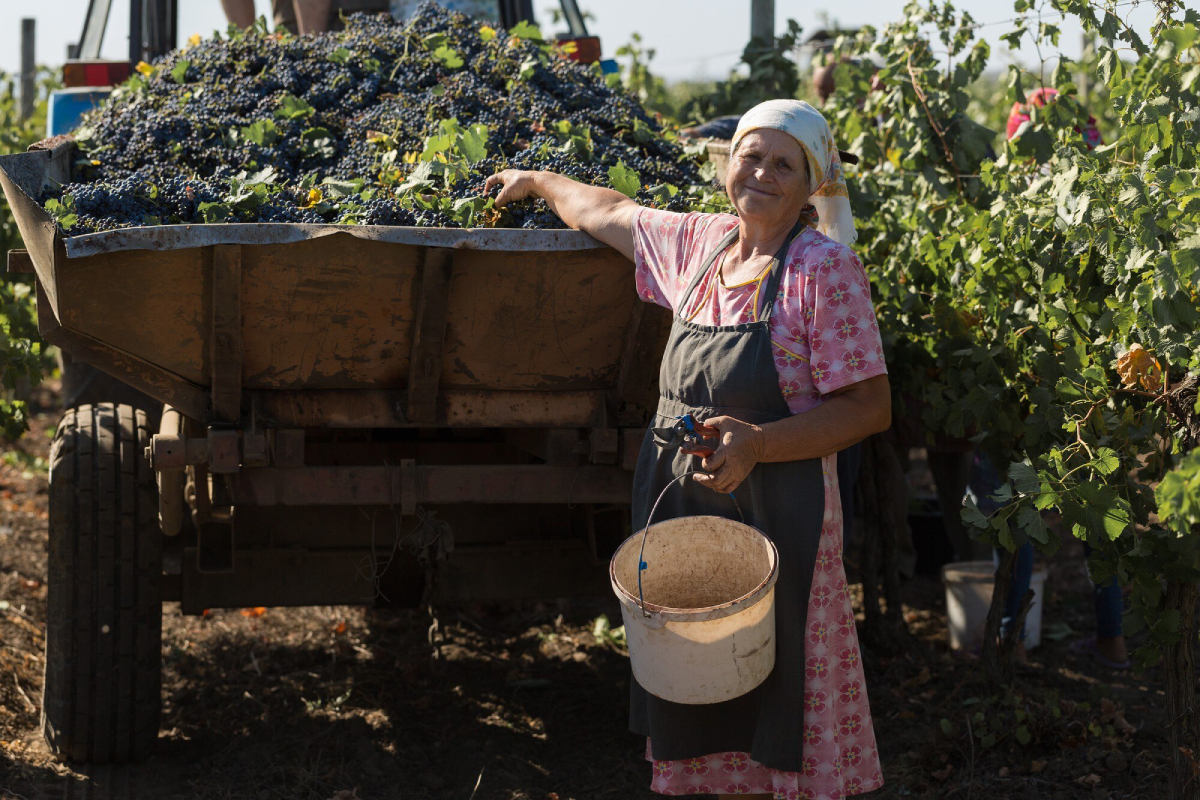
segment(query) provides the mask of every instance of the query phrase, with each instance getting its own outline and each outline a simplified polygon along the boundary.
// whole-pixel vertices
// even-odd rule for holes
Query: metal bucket
[[[713,704],[736,698],[756,688],[773,670],[775,659],[774,589],[778,574],[778,554],[775,545],[760,531],[747,524],[715,516],[689,516],[656,523],[626,540],[617,550],[610,563],[610,579],[621,605],[633,674],[642,687],[659,698],[681,704]]]

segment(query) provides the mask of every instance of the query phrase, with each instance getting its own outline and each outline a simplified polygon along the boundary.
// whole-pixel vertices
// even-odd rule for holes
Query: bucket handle
[[[697,474],[707,474],[700,470],[690,470],[668,482],[656,500],[648,517],[644,530],[639,553],[638,576],[639,604],[644,617],[649,618],[650,614],[646,611],[642,583],[642,573],[648,568],[648,564],[644,561],[644,550],[649,530],[658,507],[668,490],[675,484],[690,476]],[[741,522],[745,522],[744,513],[732,491],[727,493],[737,509]]]

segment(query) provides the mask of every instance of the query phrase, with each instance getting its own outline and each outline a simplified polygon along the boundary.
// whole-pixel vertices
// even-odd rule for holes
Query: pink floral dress
[[[833,800],[876,790],[883,782],[870,713],[857,634],[842,561],[842,517],[834,454],[822,458],[825,513],[808,606],[803,732],[803,770],[796,772],[779,771],[757,763],[744,752],[712,753],[681,761],[654,760],[649,740],[645,754],[653,766],[652,791],[665,795],[766,793],[775,798]],[[862,380],[887,373],[865,270],[851,250],[809,227],[792,242],[770,323],[779,387],[792,413],[803,413],[819,405],[827,394]],[[633,221],[637,289],[644,300],[671,308],[707,255],[738,223],[736,216],[698,213],[680,214],[642,208]],[[730,325],[752,320],[762,278],[735,286],[723,285],[714,267],[698,286],[682,316],[702,325]]]

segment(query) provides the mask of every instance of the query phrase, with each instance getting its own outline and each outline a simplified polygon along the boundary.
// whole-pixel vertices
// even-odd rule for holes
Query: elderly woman
[[[652,790],[669,795],[711,793],[781,798],[838,798],[871,791],[882,784],[855,626],[841,558],[841,511],[836,482],[835,453],[890,425],[890,395],[865,270],[847,245],[855,237],[841,164],[829,127],[820,113],[803,101],[779,100],[761,104],[740,119],[725,186],[737,214],[674,213],[644,208],[616,191],[587,186],[550,172],[503,171],[489,178],[488,187],[503,185],[497,204],[539,196],[564,220],[632,258],[640,297],[673,310],[675,319],[661,367],[657,426],[669,426],[683,413],[720,430],[720,446],[697,466],[695,457],[657,447],[649,432],[642,448],[634,483],[634,528],[645,526],[651,504],[668,482],[702,467],[679,492],[668,492],[657,513],[663,518],[702,514],[737,517],[728,493],[735,491],[746,521],[772,537],[780,556],[776,598],[776,667],[763,684],[739,698],[713,705],[680,705],[650,695],[633,680],[631,687],[631,730],[648,737],[647,758],[653,762]]]

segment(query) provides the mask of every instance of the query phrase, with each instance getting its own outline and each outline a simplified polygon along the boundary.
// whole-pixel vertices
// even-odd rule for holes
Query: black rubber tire
[[[145,757],[156,740],[161,713],[161,602],[162,540],[156,521],[157,504],[155,476],[144,454],[151,435],[146,414],[127,405],[101,403],[68,410],[59,424],[50,454],[49,550],[46,666],[43,696],[43,734],[53,754],[75,762],[103,763],[135,761]]]

